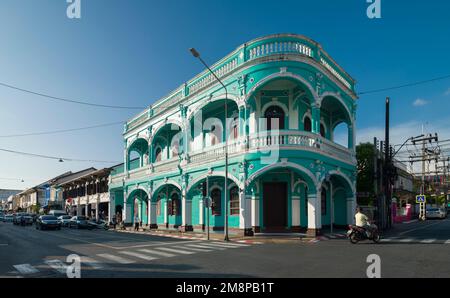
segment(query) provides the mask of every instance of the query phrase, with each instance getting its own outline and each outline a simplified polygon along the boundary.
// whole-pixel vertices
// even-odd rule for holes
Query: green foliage
[[[369,193],[372,198],[374,195],[374,161],[375,149],[373,144],[369,143],[361,143],[356,147],[357,167],[357,192],[362,193]]]

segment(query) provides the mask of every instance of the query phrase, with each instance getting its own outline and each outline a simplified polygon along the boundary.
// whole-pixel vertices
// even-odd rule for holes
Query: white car
[[[72,217],[73,216],[67,215],[63,215],[58,217],[58,221],[60,222],[62,226],[67,227],[69,226],[70,221]]]
[[[4,220],[4,222],[13,222],[14,218],[14,215],[8,214],[9,215],[5,215]]]
[[[429,219],[435,218],[444,219],[447,217],[446,211],[442,208],[430,208],[426,210],[426,218]]]

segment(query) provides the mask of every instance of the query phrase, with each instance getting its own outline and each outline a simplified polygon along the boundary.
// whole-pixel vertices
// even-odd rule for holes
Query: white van
[[[57,217],[65,215],[67,215],[65,211],[61,210],[50,210],[48,214],[49,215],[51,215]]]

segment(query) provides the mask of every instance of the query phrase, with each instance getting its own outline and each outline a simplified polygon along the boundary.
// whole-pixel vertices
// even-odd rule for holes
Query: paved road
[[[385,236],[381,244],[376,245],[369,242],[352,245],[348,240],[340,238],[310,242],[299,242],[253,244],[235,243],[226,244],[216,241],[192,240],[178,239],[156,236],[130,234],[98,230],[93,231],[64,229],[60,231],[38,231],[31,227],[21,227],[6,223],[0,223],[0,277],[65,277],[67,255],[76,254],[82,257],[82,277],[254,277],[366,277],[367,264],[367,255],[376,254],[381,257],[381,277],[450,277],[450,220],[438,220],[399,225]]]

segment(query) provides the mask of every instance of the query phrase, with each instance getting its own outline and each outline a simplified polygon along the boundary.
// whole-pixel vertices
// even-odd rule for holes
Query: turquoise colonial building
[[[127,122],[124,128],[124,164],[115,168],[110,177],[110,199],[126,223],[132,223],[135,214],[150,228],[177,228],[184,231],[204,229],[208,216],[212,229],[223,231],[225,208],[228,208],[229,227],[230,233],[242,233],[246,235],[261,232],[305,231],[315,235],[326,225],[343,226],[352,222],[356,201],[355,189],[356,173],[355,144],[355,123],[356,105],[355,82],[322,48],[318,43],[304,36],[292,34],[281,34],[259,38],[242,45],[211,67],[226,86],[229,95],[210,72],[204,71]],[[347,147],[335,143],[335,131],[338,126],[345,131]],[[225,171],[225,138],[227,138],[229,160],[227,189],[224,189]],[[213,203],[212,208],[206,208],[203,199],[207,194]],[[225,207],[225,192],[228,192],[228,203]],[[228,115],[225,115],[224,103],[228,106]]]

